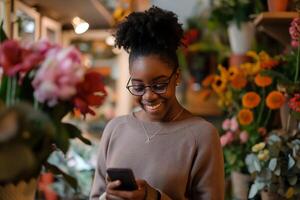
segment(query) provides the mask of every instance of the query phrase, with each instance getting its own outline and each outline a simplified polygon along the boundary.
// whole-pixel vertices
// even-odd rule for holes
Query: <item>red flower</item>
[[[189,30],[185,33],[182,41],[184,45],[188,46],[189,45],[196,41],[199,37],[200,33],[197,29],[191,29]]]
[[[43,60],[44,57],[40,52],[31,50],[32,49],[26,49],[20,46],[18,42],[14,40],[7,40],[1,44],[0,49],[0,64],[3,68],[4,74],[8,76],[13,76],[20,72],[20,77],[24,77],[28,71],[29,71]]]
[[[104,84],[102,80],[102,76],[99,73],[95,72],[87,72],[85,75],[84,81],[78,84],[77,87],[77,93],[73,100],[76,109],[78,109],[84,116],[88,113],[95,115],[95,112],[89,107],[94,106],[100,106],[103,102],[107,94],[105,88],[104,89]]]
[[[294,97],[289,100],[288,104],[291,109],[297,112],[300,112],[300,93],[296,94],[295,93]]]

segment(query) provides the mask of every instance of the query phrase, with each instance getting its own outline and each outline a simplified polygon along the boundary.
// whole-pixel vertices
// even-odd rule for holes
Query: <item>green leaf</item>
[[[275,175],[280,176],[281,172],[281,169],[279,168],[275,170],[274,173]]]
[[[292,111],[291,114],[295,119],[300,120],[300,112]]]
[[[277,158],[272,158],[269,163],[269,166],[268,166],[271,171],[274,171],[276,169],[277,163]]]
[[[64,179],[65,179],[67,183],[69,183],[71,187],[75,190],[77,190],[78,186],[77,180],[73,177],[67,174],[59,168],[58,167],[47,162],[45,164],[46,169],[47,169],[51,172],[56,175],[62,175]]]
[[[282,74],[282,73],[271,70],[268,70],[264,71],[260,74],[270,76],[273,78],[277,78],[278,81],[281,82],[289,84],[294,83],[290,80],[288,80],[290,79]]]
[[[4,22],[2,21],[0,25],[0,43],[8,39],[8,38],[4,31],[3,26]]]
[[[295,165],[295,161],[291,155],[289,153],[288,158],[288,169],[290,169]]]
[[[65,123],[63,123],[64,128],[66,129],[71,139],[72,138],[77,138],[79,139],[84,143],[88,145],[91,145],[91,142],[87,139],[83,137],[80,130],[75,126],[71,124]]]

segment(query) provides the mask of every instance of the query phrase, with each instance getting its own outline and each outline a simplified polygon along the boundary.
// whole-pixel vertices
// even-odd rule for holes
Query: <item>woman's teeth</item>
[[[161,103],[158,103],[160,104],[149,106],[151,105],[145,105],[145,108],[149,111],[154,111],[158,109],[160,107]]]

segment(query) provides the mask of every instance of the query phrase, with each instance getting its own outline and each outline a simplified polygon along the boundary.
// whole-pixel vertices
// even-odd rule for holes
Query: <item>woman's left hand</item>
[[[146,199],[147,182],[144,180],[136,180],[136,181],[138,188],[137,190],[132,191],[128,191],[114,190],[109,188],[108,187],[106,191],[107,195],[110,195],[119,197],[123,199],[134,200],[142,200]]]

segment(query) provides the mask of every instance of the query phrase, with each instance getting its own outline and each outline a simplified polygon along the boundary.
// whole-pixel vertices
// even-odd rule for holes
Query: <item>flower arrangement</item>
[[[222,25],[226,27],[228,26],[230,22],[235,22],[240,28],[241,23],[250,21],[250,15],[253,14],[261,12],[264,8],[264,6],[261,1],[253,0],[255,1],[249,0],[217,0],[219,1],[214,1],[212,9],[210,19],[211,17],[211,20]]]
[[[293,199],[298,199],[300,194],[300,184],[299,180],[300,174],[300,143],[299,132],[295,132],[292,136],[288,133],[281,130],[272,130],[270,135],[265,142],[258,143],[252,147],[252,153],[246,156],[246,161],[248,168],[249,172],[255,176],[255,180],[251,187],[248,198],[254,198],[257,193],[265,190],[274,194],[278,196],[278,199],[284,199],[282,198]]]
[[[5,40],[0,45],[0,70],[2,70],[0,88],[1,100],[3,113],[0,122],[1,128],[5,131],[1,131],[0,144],[0,159],[7,158],[12,162],[19,159],[19,152],[28,153],[23,157],[23,161],[19,168],[15,167],[18,172],[10,174],[6,177],[0,176],[0,183],[16,182],[37,176],[43,166],[47,167],[54,172],[60,170],[46,162],[50,154],[57,148],[65,152],[69,149],[69,139],[74,138],[78,138],[86,144],[90,144],[90,142],[82,136],[80,131],[74,126],[62,121],[67,114],[71,114],[84,117],[88,114],[95,114],[92,107],[99,106],[103,103],[106,93],[101,75],[95,72],[90,71],[84,67],[81,61],[81,55],[79,51],[73,47],[62,48],[58,45],[51,44],[46,41],[41,41],[29,44],[20,42],[13,40]],[[1,172],[13,171],[10,165],[1,165]],[[7,146],[15,146],[20,151],[7,150]]]
[[[276,84],[272,77],[260,73],[265,69],[272,68],[278,65],[279,63],[276,59],[271,57],[265,52],[258,53],[251,51],[246,53],[253,61],[245,63],[239,67],[235,66],[231,66],[227,69],[220,65],[218,67],[219,73],[207,77],[202,83],[202,85],[211,88],[219,97],[218,105],[223,109],[229,118],[224,121],[221,133],[221,143],[224,149],[225,161],[225,167],[228,173],[233,170],[247,172],[246,166],[244,160],[246,156],[250,151],[252,146],[257,143],[264,140],[264,138],[273,125],[272,122],[273,113],[282,106],[285,101],[284,95],[280,92],[276,90]],[[237,128],[229,130],[229,132],[225,125],[229,119]]]

